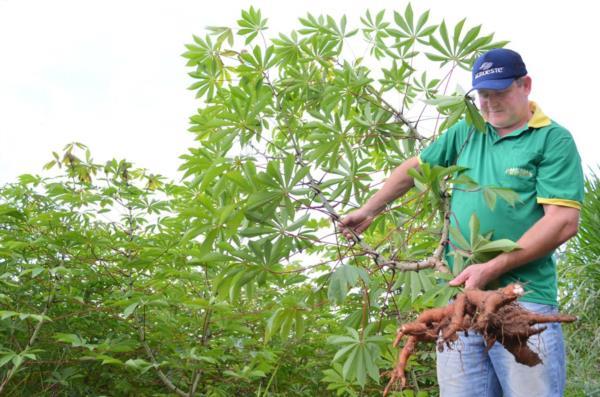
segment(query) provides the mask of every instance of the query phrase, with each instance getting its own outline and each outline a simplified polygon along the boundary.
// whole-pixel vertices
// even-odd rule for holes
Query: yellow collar
[[[551,119],[545,115],[539,106],[534,101],[529,101],[529,109],[534,113],[528,122],[528,127],[537,128],[541,128],[547,126],[551,124]]]

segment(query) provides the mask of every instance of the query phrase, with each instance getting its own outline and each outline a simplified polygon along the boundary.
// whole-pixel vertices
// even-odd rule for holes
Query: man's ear
[[[528,95],[531,93],[532,87],[532,80],[530,76],[527,75],[523,77],[523,86],[525,90],[527,95]]]

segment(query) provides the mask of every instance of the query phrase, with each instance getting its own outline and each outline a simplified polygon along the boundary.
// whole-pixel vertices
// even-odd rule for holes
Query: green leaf
[[[267,227],[258,226],[254,227],[249,227],[240,231],[238,235],[245,237],[253,237],[265,234],[277,232],[277,229],[276,229],[272,227]]]
[[[328,295],[329,299],[336,303],[341,303],[345,298],[349,289],[355,286],[360,278],[368,285],[369,277],[365,270],[351,265],[346,264],[339,267],[332,273],[329,286]]]
[[[359,350],[359,345],[355,345],[351,350],[346,360],[343,365],[342,372],[344,379],[351,379],[355,378],[356,374],[356,369],[358,362],[356,358]]]
[[[252,194],[248,199],[247,204],[247,209],[250,210],[256,209],[264,205],[272,203],[275,200],[279,200],[282,196],[280,191],[263,191]]]
[[[12,357],[13,368],[11,369],[14,371],[18,370],[24,361],[25,359],[21,354],[17,354]]]
[[[95,356],[96,360],[101,360],[101,365],[123,365],[124,363],[120,360],[116,358],[104,354],[100,354]]]
[[[422,286],[421,287],[421,282],[417,272],[413,271],[409,272],[410,281],[411,301],[415,301],[421,292]]]
[[[468,124],[473,126],[478,131],[485,134],[487,132],[486,123],[479,111],[468,97],[465,97],[464,101],[466,106],[466,120]]]
[[[445,96],[441,95],[436,97],[432,99],[429,99],[422,101],[430,105],[433,105],[443,109],[444,108],[448,108],[462,103],[465,101],[464,97],[459,95],[449,96]]]
[[[0,357],[0,368],[2,367],[12,360],[16,355],[16,353],[12,351],[3,352],[0,352],[0,355],[2,355],[2,357]]]
[[[278,330],[283,319],[284,309],[279,307],[268,320],[265,329],[264,342],[265,344],[269,342],[273,334]]]
[[[453,37],[453,45],[452,49],[457,48],[460,37],[466,18],[464,18],[458,22],[455,26]]]
[[[18,312],[10,311],[0,310],[0,320],[4,320],[11,317],[18,316],[19,314]]]
[[[333,335],[328,337],[327,342],[329,344],[337,344],[350,343],[357,342],[359,341],[355,338],[349,336],[343,335]]]
[[[84,339],[80,336],[75,334],[57,333],[52,337],[58,341],[71,344],[71,346],[76,347],[89,347],[89,346],[85,339]]]
[[[495,209],[496,203],[496,193],[492,190],[486,187],[482,190],[485,202],[489,209],[493,211]]]
[[[289,335],[292,328],[293,323],[294,319],[294,312],[292,311],[285,311],[283,315],[283,320],[281,324],[280,331],[280,337],[285,338]]]
[[[470,218],[469,222],[470,232],[470,246],[471,248],[475,247],[478,243],[479,241],[480,223],[478,218],[475,213],[473,213]]]
[[[234,257],[217,252],[207,252],[209,253],[202,254],[198,256],[193,258],[193,262],[207,263],[220,262],[227,262],[235,259]]]
[[[444,20],[442,20],[442,22],[439,27],[439,31],[442,38],[444,42],[445,46],[449,53],[451,52],[451,46],[448,33],[447,30],[446,24]]]
[[[508,188],[498,187],[488,187],[487,189],[501,197],[502,199],[506,201],[509,205],[514,207],[516,203],[520,201],[520,197],[518,193]]]
[[[374,381],[378,383],[380,378],[379,369],[375,363],[375,357],[370,357],[370,355],[365,357],[365,363],[367,371],[367,373]],[[368,352],[368,350],[365,351]]]
[[[423,270],[418,272],[417,273],[419,277],[421,284],[423,288],[424,292],[426,292],[430,290],[435,287],[431,281],[430,282],[431,273]]]
[[[140,358],[136,358],[138,359],[128,359],[124,364],[129,367],[133,368],[140,371],[142,374],[148,371],[149,369],[153,368],[153,365],[145,360]]]
[[[356,347],[356,343],[359,343],[352,338],[346,337],[350,339],[348,344],[337,351],[332,360],[332,362],[335,362],[342,358],[354,348]],[[331,342],[330,342],[328,339],[328,343],[333,343]]]
[[[449,231],[450,237],[452,238],[459,248],[466,251],[470,249],[470,245],[459,230],[453,226],[450,226]]]
[[[127,318],[133,314],[134,312],[140,304],[139,300],[138,302],[135,302],[127,306],[123,312],[124,319],[125,318]]]
[[[454,261],[453,265],[452,272],[456,277],[458,275],[464,270],[465,266],[465,259],[461,254],[455,253],[454,257]]]
[[[505,239],[500,239],[482,245],[477,248],[473,253],[485,253],[506,252],[511,252],[520,249],[519,245],[511,240]]]
[[[6,216],[11,217],[22,220],[25,219],[25,215],[17,209],[5,204],[0,204],[0,216]]]
[[[305,320],[301,312],[298,311],[295,316],[295,337],[299,339],[303,337],[305,330]]]
[[[352,366],[355,368],[356,373],[356,377],[358,384],[362,387],[365,385],[367,376],[366,372],[365,363],[366,360],[370,360],[368,353],[363,346],[359,345],[355,359],[356,364]]]
[[[443,292],[439,294],[437,298],[435,300],[434,305],[435,307],[439,307],[446,306],[449,302],[451,298],[459,292],[460,292],[459,288],[455,287],[450,287],[448,286],[447,288],[443,290]]]

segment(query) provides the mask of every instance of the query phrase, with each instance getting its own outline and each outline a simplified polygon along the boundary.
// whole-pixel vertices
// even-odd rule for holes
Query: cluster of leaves
[[[564,310],[575,315],[579,318],[578,327],[568,327],[564,329],[567,341],[567,388],[565,392],[565,396],[593,396],[600,395],[600,383],[596,377],[600,360],[600,349],[598,345],[600,341],[600,236],[598,232],[600,228],[600,177],[595,173],[591,173],[585,183],[585,193],[584,204],[581,210],[579,231],[577,235],[569,241],[566,252],[561,257],[558,264],[560,289],[563,293],[560,300]]]
[[[206,37],[195,37],[185,53],[201,108],[189,119],[198,144],[182,156],[183,183],[170,183],[120,160],[96,165],[84,145],[69,145],[46,166],[64,169],[62,176],[49,178],[27,175],[0,190],[0,390],[14,395],[71,393],[92,394],[261,395],[324,395],[323,381],[332,395],[379,394],[381,372],[392,367],[396,358],[390,343],[398,321],[405,322],[416,309],[445,303],[454,291],[433,271],[399,273],[380,267],[363,248],[340,242],[332,219],[364,202],[376,189],[380,179],[403,160],[413,156],[450,122],[464,116],[477,128],[482,122],[469,97],[442,103],[455,69],[467,69],[482,51],[505,44],[480,33],[479,25],[464,32],[464,19],[449,30],[446,22],[430,24],[428,11],[416,16],[410,5],[387,21],[385,13],[366,13],[359,28],[349,29],[346,18],[306,15],[297,31],[267,39],[268,22],[257,9],[244,10],[236,28],[211,26]],[[464,179],[452,180],[458,168],[423,167],[416,177],[418,187],[400,206],[388,208],[363,237],[365,242],[393,260],[416,260],[428,257],[438,244],[444,219],[442,203],[450,185],[466,185],[475,194],[484,194],[490,205],[511,194]],[[431,351],[411,358],[412,387],[400,395],[436,394]],[[473,220],[473,241],[463,243],[467,262],[479,255],[509,249],[478,234]],[[441,75],[433,78],[415,68],[422,61],[432,63]],[[363,43],[367,58],[347,57]],[[426,110],[436,114],[426,134]]]
[[[262,262],[254,259],[257,252],[232,249],[228,255],[217,253],[209,247],[210,229],[234,235],[238,228],[228,229],[227,221],[235,224],[235,218],[223,215],[222,208],[216,209],[198,186],[168,184],[161,178],[133,168],[125,161],[111,161],[102,166],[93,163],[88,151],[85,160],[79,160],[70,144],[55,162],[65,168],[65,176],[49,178],[26,175],[1,190],[0,223],[0,386],[7,395],[52,395],[63,391],[83,395],[110,394],[153,394],[158,390],[189,393],[199,383],[203,394],[219,396],[253,393],[260,385],[264,388],[277,373],[276,386],[284,390],[315,390],[329,359],[326,353],[326,335],[331,327],[338,327],[327,313],[310,324],[315,334],[303,335],[300,324],[304,310],[299,297],[306,288],[300,275],[280,280],[267,275],[267,269],[276,265],[269,255],[278,258],[274,242],[272,253],[260,252]],[[271,313],[282,307],[285,314],[296,310],[296,339],[282,338],[265,349],[263,336]],[[202,239],[197,239],[196,219],[216,220]],[[249,273],[263,278],[269,289],[243,280]],[[325,299],[324,294],[315,293],[313,305]],[[239,273],[242,277],[227,274],[238,268],[248,270]],[[301,337],[313,349],[297,342]],[[164,385],[156,382],[164,377],[168,380]]]

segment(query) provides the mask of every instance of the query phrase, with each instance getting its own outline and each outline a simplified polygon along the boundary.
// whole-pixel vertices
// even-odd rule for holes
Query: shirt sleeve
[[[581,164],[581,160],[574,141],[570,133],[566,130],[558,127],[557,130],[553,131],[549,135],[544,152],[543,157],[539,165],[536,181],[537,201],[540,204],[552,204],[580,209],[583,201],[584,189],[584,178]]]
[[[442,134],[419,154],[419,163],[428,163],[432,165],[437,165],[447,167],[454,164],[456,159],[458,150],[457,147],[457,139],[460,123],[457,123]]]

